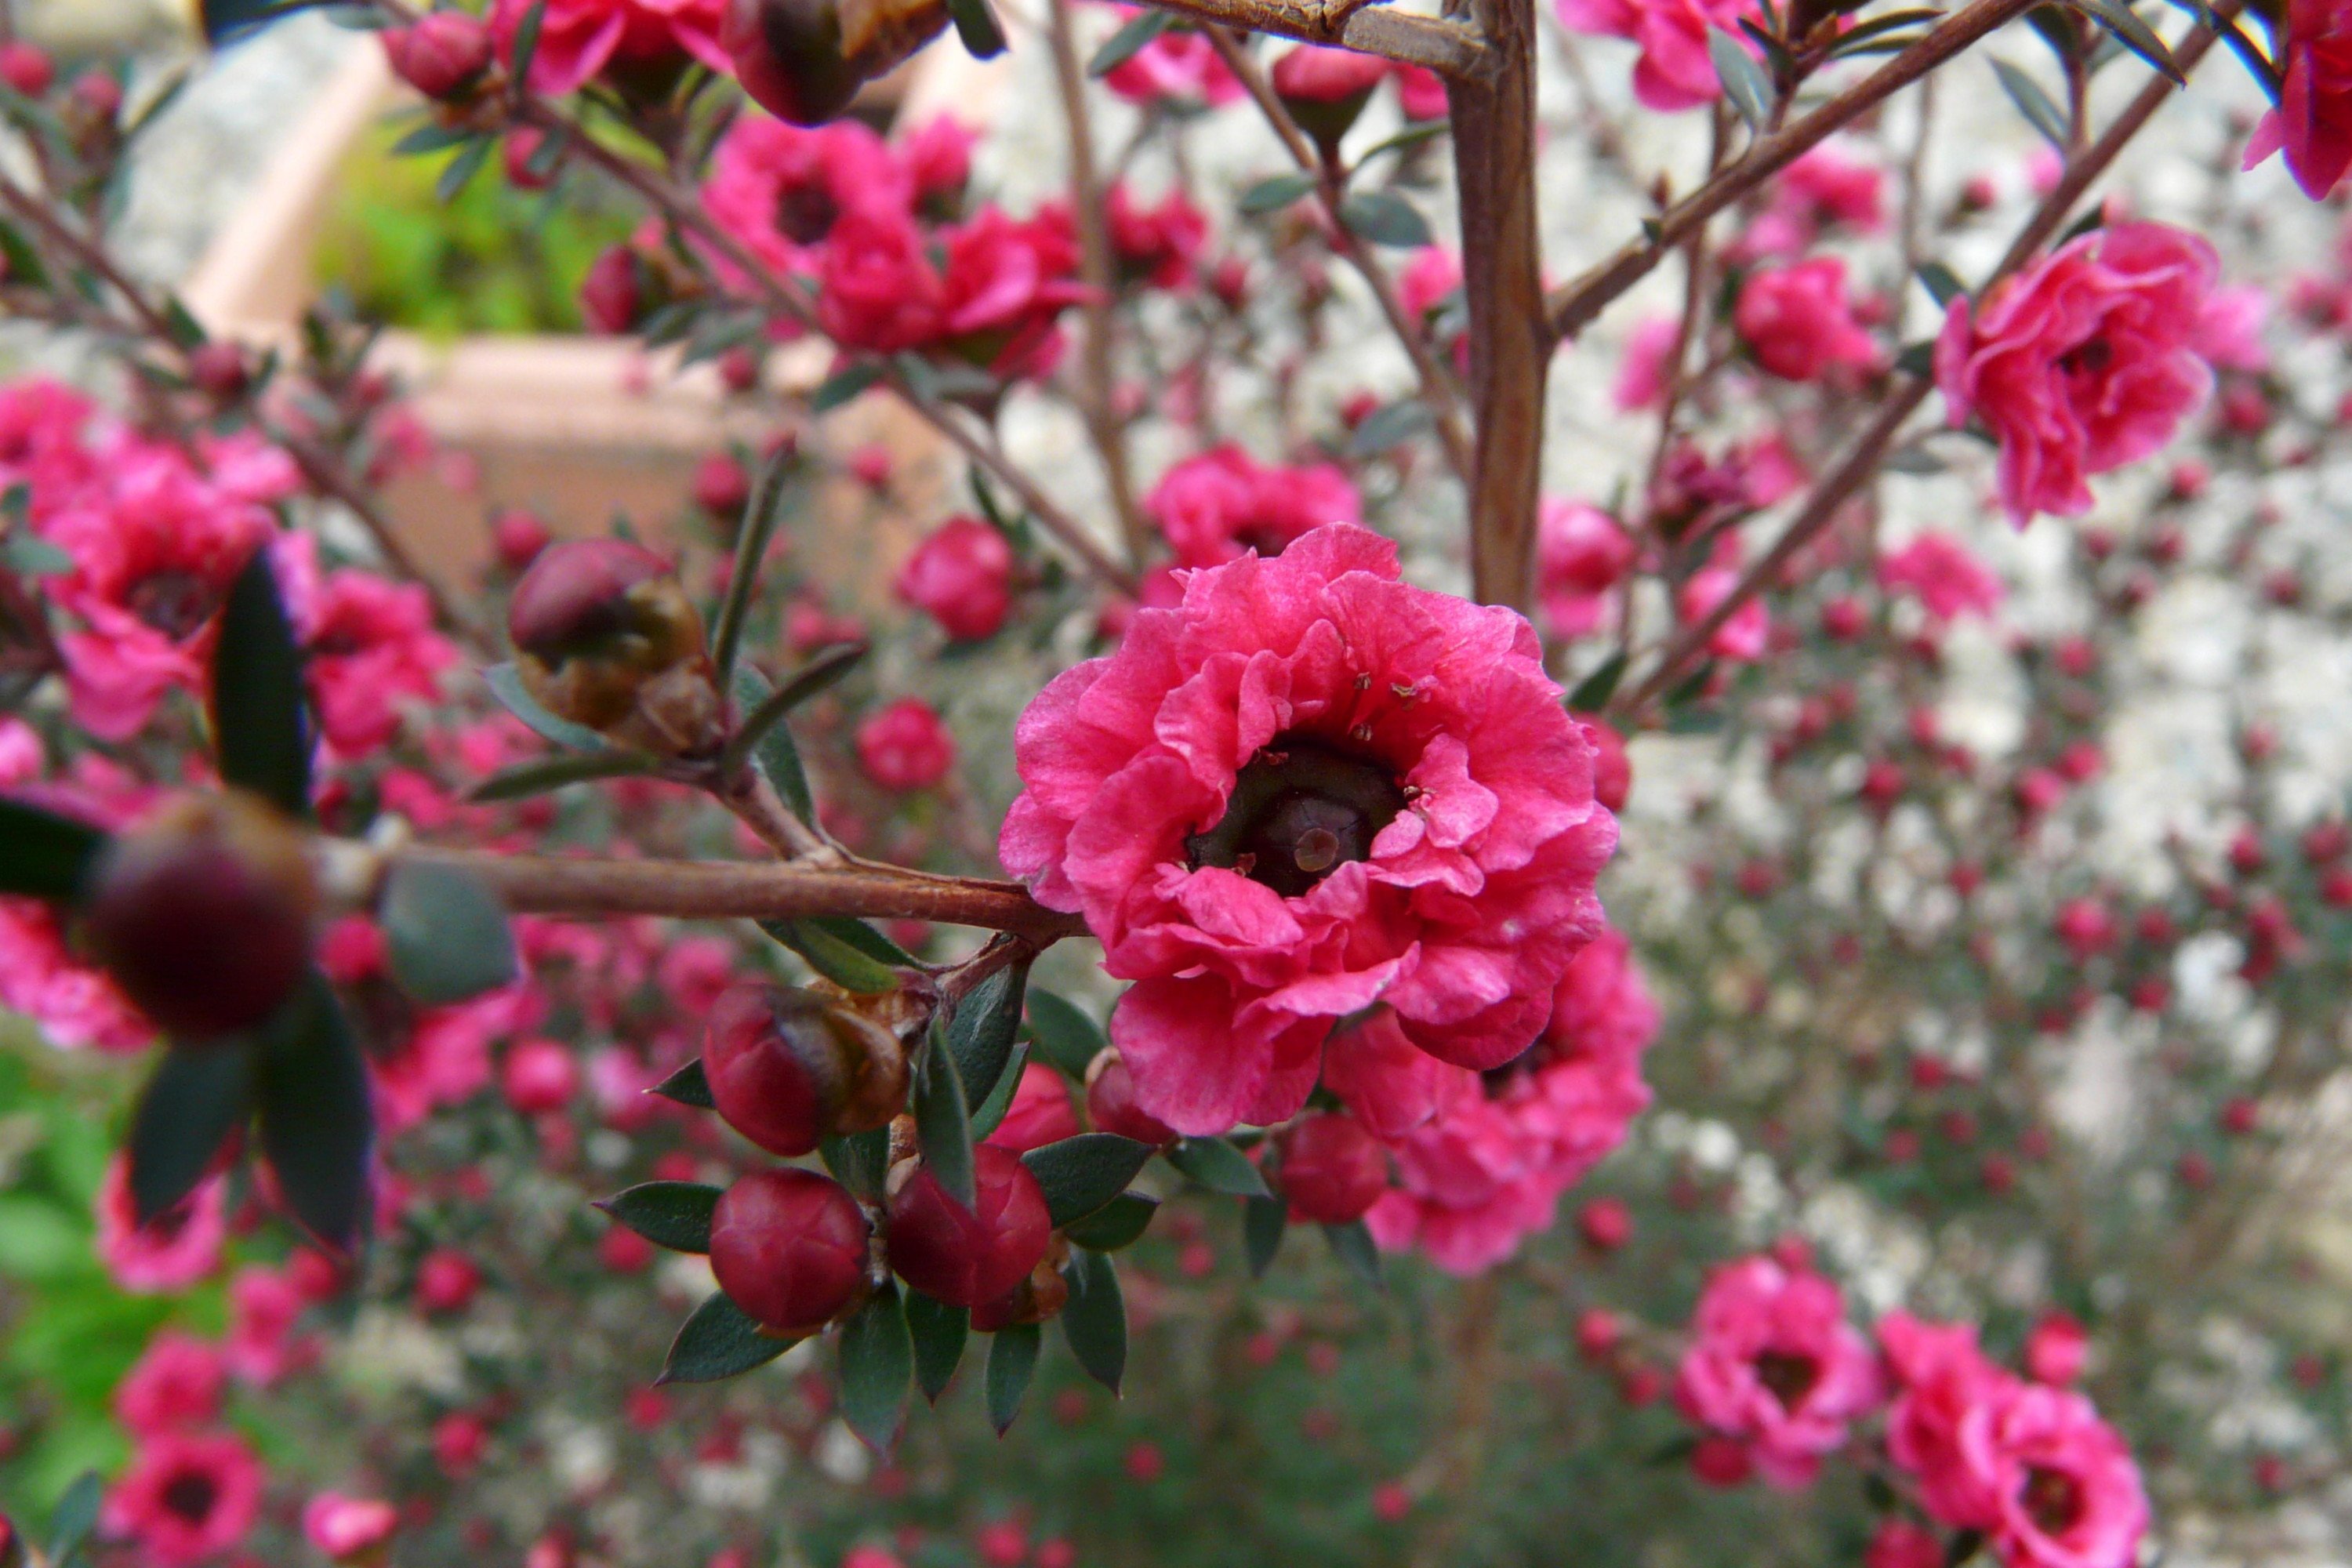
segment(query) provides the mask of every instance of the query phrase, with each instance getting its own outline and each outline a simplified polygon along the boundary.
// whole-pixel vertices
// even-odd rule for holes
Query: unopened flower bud
[[[770,1334],[805,1338],[853,1307],[866,1292],[870,1224],[855,1199],[841,1184],[815,1172],[784,1168],[752,1173],[737,1180],[717,1201],[712,1218],[709,1258],[720,1289]]]
[[[1052,1237],[1052,1225],[1041,1185],[1019,1158],[994,1145],[982,1144],[972,1151],[976,1202],[971,1209],[952,1199],[928,1167],[916,1168],[890,1201],[888,1232],[889,1263],[910,1287],[948,1304],[976,1308],[995,1300],[1020,1285],[1044,1258]]]
[[[1276,60],[1271,71],[1271,85],[1301,129],[1313,138],[1328,160],[1336,158],[1339,142],[1360,115],[1373,90],[1388,73],[1385,59],[1345,49],[1301,44]]]
[[[881,1025],[804,990],[751,984],[731,987],[714,1004],[706,1037],[703,1060],[715,1107],[730,1127],[770,1152],[791,1158],[812,1152],[826,1138],[885,1126],[904,1105],[908,1084],[907,1053],[897,1037]]]
[[[1341,1226],[1361,1218],[1388,1189],[1388,1164],[1381,1145],[1357,1120],[1341,1114],[1314,1113],[1301,1119],[1280,1136],[1280,1186],[1294,1218]]]
[[[518,1042],[507,1050],[500,1084],[508,1102],[519,1113],[529,1116],[560,1110],[571,1102],[578,1088],[579,1071],[570,1051],[556,1040],[533,1037]]]
[[[56,77],[55,65],[49,55],[38,47],[21,39],[16,39],[0,46],[0,82],[26,98],[37,99],[47,94],[54,84]]]
[[[112,840],[93,870],[79,922],[83,939],[127,996],[160,1027],[188,1043],[199,1043],[259,1026],[293,994],[310,966],[318,890],[302,833],[257,798],[232,793],[178,800],[151,820]]]
[[[720,707],[712,679],[701,618],[667,561],[638,544],[610,538],[564,542],[542,551],[517,585],[509,603],[509,627],[523,684],[533,699],[557,716],[671,755],[694,752],[716,742]]]
[[[1041,1323],[1059,1314],[1067,1302],[1070,1287],[1049,1254],[1036,1264],[1027,1276],[1008,1292],[972,1310],[971,1327],[977,1331],[992,1333],[1013,1325]]]
[[[409,26],[384,30],[383,37],[385,53],[394,71],[428,99],[446,100],[455,98],[483,78],[493,61],[493,47],[489,30],[481,19],[461,11],[431,11]]]
[[[578,299],[584,324],[593,331],[614,335],[629,332],[646,314],[645,271],[633,247],[623,244],[610,247],[598,257],[583,277]]]
[[[821,123],[840,114],[866,82],[888,71],[944,29],[949,16],[942,0],[730,0],[721,37],[743,89],[756,101],[782,119],[803,126]]]
[[[1087,1105],[1089,1118],[1097,1130],[1156,1146],[1163,1146],[1177,1140],[1178,1133],[1139,1108],[1136,1100],[1133,1075],[1117,1051],[1107,1048],[1098,1054],[1087,1071]]]

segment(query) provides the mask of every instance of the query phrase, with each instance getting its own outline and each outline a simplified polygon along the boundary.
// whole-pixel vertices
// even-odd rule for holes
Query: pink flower
[[[1876,1366],[1866,1339],[1845,1321],[1843,1299],[1832,1281],[1756,1255],[1715,1270],[1702,1294],[1692,1322],[1693,1342],[1678,1368],[1675,1391],[1677,1405],[1691,1421],[1712,1433],[1740,1440],[1758,1474],[1774,1487],[1795,1489],[1811,1482],[1823,1456],[1844,1445],[1849,1422],[1871,1411],[1881,1398]]]
[[[1416,249],[1397,275],[1397,289],[1405,316],[1424,322],[1457,294],[1464,285],[1464,275],[1458,256],[1448,247],[1432,244]]]
[[[928,613],[955,640],[979,640],[994,635],[1003,625],[1011,607],[1013,559],[1012,549],[1001,531],[979,518],[965,515],[952,518],[932,532],[904,563],[893,586],[898,598]]]
[[[2270,368],[2271,357],[2261,335],[2270,311],[2269,295],[2257,284],[2217,288],[2210,297],[2197,327],[2193,344],[2195,351],[2217,370],[2261,374]]]
[[[1613,405],[1622,414],[1661,405],[1666,391],[1666,363],[1679,334],[1679,322],[1672,317],[1654,317],[1642,322],[1630,332],[1612,391]]]
[[[315,1360],[319,1347],[314,1340],[295,1334],[295,1326],[309,1303],[293,1272],[254,1266],[238,1270],[228,1286],[232,1322],[223,1348],[226,1366],[242,1381],[264,1388]]]
[[[203,1434],[157,1433],[142,1440],[126,1472],[108,1495],[102,1520],[109,1533],[136,1541],[142,1563],[158,1568],[187,1568],[236,1546],[258,1519],[265,1479],[261,1463],[241,1438],[229,1433]]]
[[[1076,277],[1079,251],[1074,222],[1066,208],[1057,204],[1041,209],[1030,218],[1015,221],[995,207],[983,208],[964,225],[946,234],[943,276],[943,328],[948,348],[977,365],[1003,376],[1046,374],[1058,356],[1059,338],[1056,323],[1063,310],[1087,297]]]
[[[547,0],[537,48],[530,62],[530,86],[538,92],[554,96],[572,92],[609,67],[671,68],[695,59],[723,75],[731,75],[731,61],[719,41],[726,0]],[[536,0],[496,0],[489,16],[501,58],[511,64],[520,28]]]
[[[1547,630],[1555,637],[1569,638],[1591,633],[1607,617],[1611,595],[1634,563],[1638,550],[1618,521],[1601,510],[1578,500],[1545,500],[1539,506],[1538,544],[1538,594]]]
[[[1181,188],[1172,190],[1156,205],[1146,207],[1136,201],[1124,182],[1111,185],[1105,201],[1105,220],[1110,247],[1127,275],[1142,279],[1155,288],[1172,289],[1187,287],[1192,280],[1209,234],[1209,218]]]
[[[2284,148],[2288,169],[2305,194],[2315,202],[2328,196],[2352,166],[2352,18],[2339,0],[2289,0],[2284,33],[2278,43],[2284,68],[2280,103],[2260,124],[2245,153],[2244,167],[2251,168]]]
[[[186,1199],[143,1227],[135,1226],[126,1156],[117,1153],[110,1163],[97,1200],[97,1253],[116,1284],[127,1291],[144,1294],[176,1292],[194,1285],[218,1268],[226,1233],[223,1184],[216,1175],[204,1180]]]
[[[1785,267],[1758,268],[1743,283],[1734,311],[1734,322],[1759,364],[1769,374],[1795,382],[1814,382],[1840,366],[1866,372],[1876,368],[1883,360],[1878,343],[1854,319],[1847,296],[1844,262],[1836,257],[1819,257]]]
[[[1389,74],[1388,63],[1379,57],[1344,48],[1303,44],[1293,47],[1276,60],[1269,74],[1272,87],[1286,102],[1318,104],[1342,102],[1367,95]]]
[[[1244,90],[1207,38],[1193,29],[1179,27],[1163,31],[1140,50],[1103,77],[1106,85],[1119,97],[1139,103],[1162,102],[1213,108],[1235,100]],[[1123,19],[1138,14],[1130,7],[1115,7]]]
[[[1863,1568],[1942,1568],[1946,1550],[1939,1537],[1932,1531],[1904,1519],[1887,1519],[1876,1529],[1864,1552]]]
[[[1709,638],[1706,650],[1714,658],[1738,662],[1750,662],[1763,656],[1769,636],[1768,614],[1760,597],[1752,597],[1739,606]],[[1726,566],[1709,566],[1693,574],[1683,585],[1677,600],[1681,619],[1694,625],[1707,618],[1732,593],[1741,574]]]
[[[934,710],[919,699],[908,696],[892,702],[862,722],[856,731],[855,742],[860,766],[868,777],[887,790],[908,791],[929,787],[947,776],[956,763],[957,752],[953,737]]]
[[[157,1037],[154,1028],[102,971],[78,963],[67,944],[56,912],[47,905],[29,900],[0,899],[0,1006],[31,1019],[52,1044],[64,1048],[91,1047],[114,1054],[142,1051]]]
[[[1816,147],[1790,164],[1772,184],[1769,203],[1738,242],[1735,254],[1744,258],[1769,256],[1795,257],[1811,248],[1828,230],[1841,227],[1873,235],[1885,228],[1882,171],[1874,165],[1845,158],[1831,147]]]
[[[2012,520],[2021,527],[2037,511],[2079,516],[2094,503],[2085,479],[2148,456],[2168,442],[2179,424],[2210,394],[2214,375],[2193,344],[2219,272],[2216,253],[2201,237],[2167,226],[2137,222],[2085,234],[1991,292],[1978,309],[1963,298],[1953,300],[1937,350],[1937,377],[1956,426],[1974,413],[1999,441],[1999,493]]]
[[[1320,464],[1297,468],[1260,465],[1239,447],[1227,443],[1171,467],[1143,500],[1144,508],[1162,531],[1181,563],[1212,566],[1254,550],[1263,556],[1276,556],[1294,541],[1326,523],[1360,521],[1360,502],[1352,482],[1335,465]]]
[[[1924,1505],[1940,1521],[1970,1528],[1992,1512],[1997,1503],[1986,1495],[1979,1477],[1962,1462],[1964,1437],[2010,1375],[1981,1355],[1971,1326],[1930,1324],[1898,1310],[1882,1319],[1876,1331],[1888,1372],[1896,1391],[1887,1419],[1887,1448],[1893,1461],[1919,1477]]]
[[[916,202],[929,216],[953,216],[971,175],[971,155],[980,133],[947,113],[929,120],[898,143],[898,154],[913,184]]]
[[[399,1516],[393,1505],[383,1500],[353,1499],[331,1491],[314,1495],[302,1510],[302,1529],[307,1541],[317,1550],[337,1563],[351,1561],[389,1540],[398,1527]]]
[[[1444,120],[1449,112],[1449,104],[1444,78],[1428,68],[1395,61],[1390,68],[1396,86],[1400,109],[1408,121],[1422,121]]]
[[[2035,1381],[2057,1386],[2070,1385],[2081,1379],[2087,1358],[2088,1335],[2081,1323],[2063,1312],[2044,1312],[2029,1332],[2023,1352],[2027,1372]]]
[[[852,119],[813,128],[800,127],[762,115],[746,114],[738,118],[713,152],[701,198],[711,219],[770,266],[783,272],[807,272],[845,213],[871,210],[887,216],[910,216],[918,195],[915,177],[871,128]],[[938,179],[941,150],[922,143],[928,177]]]
[[[825,334],[842,346],[887,353],[926,345],[940,335],[944,312],[944,287],[926,248],[924,237],[910,216],[895,210],[857,206],[843,211],[829,231],[819,262],[818,321]]]
[[[1028,788],[1007,815],[999,853],[1050,908],[1083,912],[1113,976],[1134,981],[1111,1025],[1144,1111],[1187,1134],[1288,1118],[1310,1093],[1334,1020],[1383,1002],[1420,1048],[1472,1069],[1496,1067],[1524,1051],[1548,1017],[1552,987],[1601,923],[1592,881],[1615,845],[1615,821],[1591,799],[1593,751],[1543,673],[1534,631],[1517,616],[1404,585],[1391,542],[1350,525],[1325,525],[1270,560],[1247,558],[1188,574],[1179,608],[1139,610],[1118,653],[1065,672],[1033,702],[1015,728],[1016,765]]]
[[[434,631],[431,599],[419,584],[395,583],[359,570],[343,568],[320,577],[314,564],[315,542],[310,534],[285,534],[273,545],[273,558],[288,588],[289,611],[306,652],[305,672],[322,736],[334,752],[348,759],[363,756],[388,745],[400,731],[399,704],[428,702],[439,695],[440,677],[459,661],[457,647]]]
[[[1077,1134],[1081,1131],[1067,1087],[1059,1074],[1041,1062],[1031,1062],[1025,1067],[1004,1119],[985,1141],[1018,1154]]]
[[[1907,547],[1881,558],[1876,573],[1881,584],[1888,593],[1907,592],[1914,594],[1936,620],[1946,623],[1970,613],[1990,619],[1997,611],[2006,595],[2004,583],[1960,542],[1947,534],[1932,531],[1920,533]]]
[[[1753,0],[1557,0],[1559,20],[1571,30],[1633,39],[1642,50],[1633,76],[1635,98],[1646,108],[1663,112],[1686,109],[1712,102],[1722,89],[1709,50],[1710,28],[1722,28],[1738,37],[1737,22],[1741,16],[1762,20]]]
[[[113,1392],[113,1407],[119,1422],[135,1437],[207,1425],[218,1415],[226,1373],[218,1348],[178,1331],[166,1330],[157,1333]]]

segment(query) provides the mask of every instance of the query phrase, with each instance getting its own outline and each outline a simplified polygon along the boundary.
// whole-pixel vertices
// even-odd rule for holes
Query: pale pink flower
[[[389,1540],[398,1527],[399,1515],[391,1503],[379,1500],[354,1499],[333,1492],[322,1492],[313,1497],[303,1508],[302,1530],[310,1545],[337,1563],[352,1561]]]

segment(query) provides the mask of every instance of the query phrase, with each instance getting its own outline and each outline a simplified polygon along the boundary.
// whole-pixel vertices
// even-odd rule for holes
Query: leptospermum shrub
[[[994,13],[985,0],[499,0],[488,6],[342,5],[418,94],[401,142],[451,195],[481,180],[642,213],[581,289],[585,321],[716,368],[763,442],[707,456],[684,510],[561,542],[513,498],[480,497],[495,561],[478,584],[420,577],[379,491],[441,454],[367,354],[370,323],[323,307],[268,354],[222,341],[114,259],[107,199],[147,124],[116,76],[0,45],[0,106],[26,151],[0,178],[0,300],[110,363],[96,395],[31,376],[0,388],[0,1002],[10,1013],[3,1562],[631,1563],[1753,1562],[2094,1568],[2327,1542],[2343,1432],[2334,1101],[2352,935],[2336,432],[2347,298],[2330,202],[2352,156],[2344,6],[2058,5],[1477,4],[1447,17],[1220,0]],[[986,123],[866,117],[861,89],[922,49],[999,53],[1022,85]],[[891,401],[953,454],[944,497],[838,434],[837,409]],[[223,40],[283,8],[212,3]]]

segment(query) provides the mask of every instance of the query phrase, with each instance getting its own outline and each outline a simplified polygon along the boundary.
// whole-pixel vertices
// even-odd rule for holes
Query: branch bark
[[[1433,69],[1453,79],[1482,76],[1491,66],[1492,57],[1478,31],[1454,18],[1433,18],[1391,10],[1366,0],[1317,0],[1302,5],[1280,0],[1145,0],[1148,5],[1216,26],[1272,34],[1317,44],[1339,47]]]

